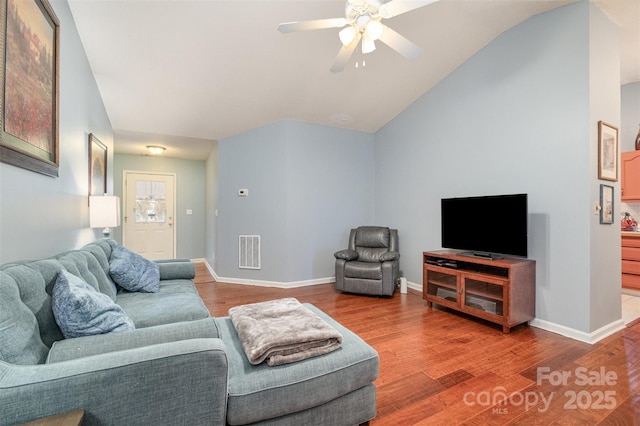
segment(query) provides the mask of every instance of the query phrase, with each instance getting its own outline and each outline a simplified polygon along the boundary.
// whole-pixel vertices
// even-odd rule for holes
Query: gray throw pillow
[[[160,291],[160,272],[158,264],[143,257],[122,246],[117,246],[113,248],[109,262],[110,274],[111,278],[120,286],[126,290],[134,292],[141,292],[154,293]]]
[[[108,296],[98,291],[80,278],[73,275],[66,271],[61,271],[57,276],[52,292],[52,308],[54,316],[65,338],[70,338],[116,332],[130,331],[135,329],[135,325],[122,309]]]

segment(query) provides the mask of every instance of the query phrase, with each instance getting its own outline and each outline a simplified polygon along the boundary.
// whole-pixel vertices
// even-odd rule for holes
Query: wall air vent
[[[261,269],[261,240],[259,235],[239,235],[239,269]]]

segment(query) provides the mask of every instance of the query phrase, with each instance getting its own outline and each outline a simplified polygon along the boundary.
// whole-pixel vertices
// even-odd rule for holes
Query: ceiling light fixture
[[[150,146],[146,146],[146,147],[151,154],[154,155],[159,155],[163,153],[166,149],[165,147],[154,145],[148,145]]]

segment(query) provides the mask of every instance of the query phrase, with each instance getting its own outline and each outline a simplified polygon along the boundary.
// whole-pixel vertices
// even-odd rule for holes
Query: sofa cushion
[[[61,271],[58,275],[52,294],[52,307],[55,319],[59,326],[65,338],[70,338],[115,332],[121,332],[134,330],[135,326],[122,309],[117,305],[106,295],[99,292],[81,279],[66,271]]]
[[[146,327],[183,321],[189,321],[206,318],[210,316],[209,312],[191,280],[163,280],[160,284],[160,289],[158,293],[137,293],[120,290],[115,302],[122,307],[135,324],[136,328]]]
[[[122,246],[117,246],[113,248],[110,260],[110,274],[113,280],[124,289],[134,292],[141,292],[154,293],[159,291],[160,273],[158,264],[143,257]]]
[[[229,368],[227,419],[229,425],[240,425],[275,418],[319,406],[370,384],[378,377],[379,361],[376,351],[356,335],[313,306],[304,304],[343,335],[342,347],[328,354],[289,364],[277,366],[269,366],[264,363],[257,365],[251,365],[246,356],[234,327],[229,317],[216,318],[220,329],[220,335],[226,346]]]

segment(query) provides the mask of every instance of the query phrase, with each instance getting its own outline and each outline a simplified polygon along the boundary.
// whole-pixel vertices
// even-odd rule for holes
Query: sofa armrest
[[[189,260],[179,259],[174,259],[170,261],[156,261],[159,267],[160,275],[160,280],[189,279],[193,279],[195,276],[195,264]]]
[[[47,357],[46,363],[55,363],[89,356],[165,343],[197,338],[214,338],[219,337],[218,327],[213,317],[200,320],[181,322],[136,329],[130,332],[112,333],[61,340],[54,342]]]
[[[134,425],[167,424],[225,424],[227,397],[228,362],[224,344],[220,339],[191,339],[88,357],[59,363],[26,366],[10,364],[0,361],[0,405],[2,409],[0,424],[14,424],[80,409],[84,410],[86,424],[119,424]]]

